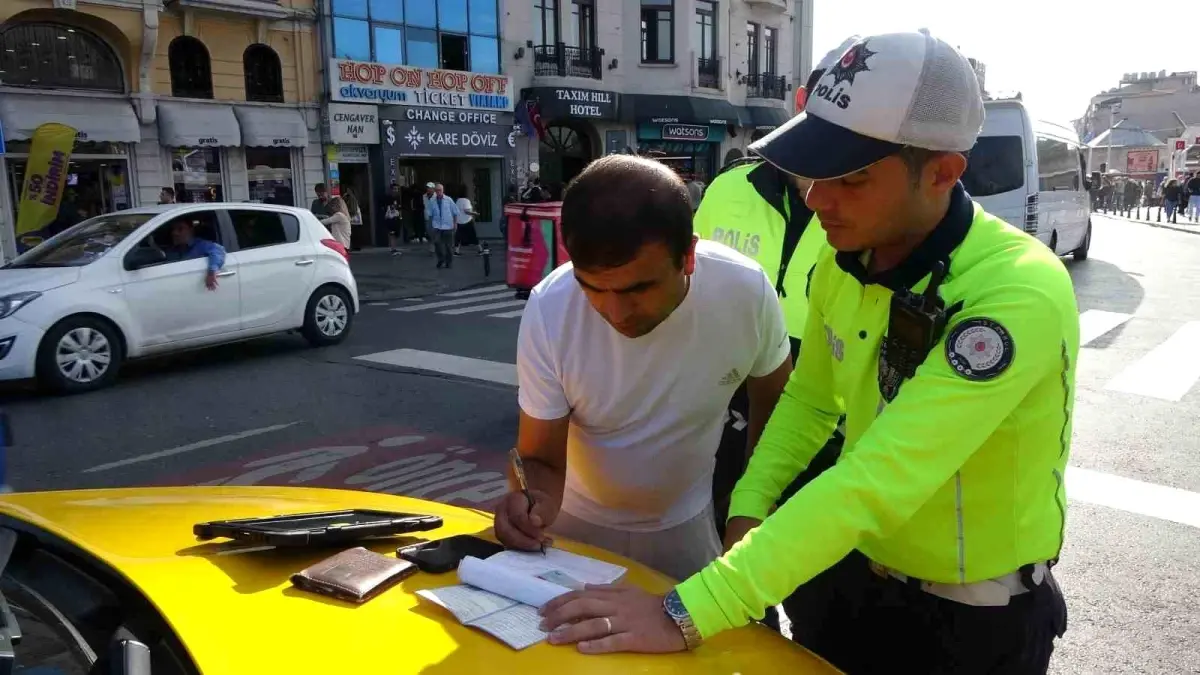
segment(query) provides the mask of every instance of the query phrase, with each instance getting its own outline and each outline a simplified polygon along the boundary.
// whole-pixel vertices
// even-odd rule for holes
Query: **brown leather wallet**
[[[292,585],[300,589],[355,603],[363,603],[416,572],[417,568],[413,563],[379,554],[361,547],[357,547],[337,554],[319,562],[291,576]]]

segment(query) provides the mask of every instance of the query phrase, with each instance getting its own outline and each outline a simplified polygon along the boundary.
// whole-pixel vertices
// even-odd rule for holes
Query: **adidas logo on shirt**
[[[719,383],[720,386],[726,386],[739,384],[741,382],[742,378],[738,370],[734,368],[721,379]]]

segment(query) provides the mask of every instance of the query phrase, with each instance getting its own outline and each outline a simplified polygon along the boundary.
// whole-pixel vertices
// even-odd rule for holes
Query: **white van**
[[[985,102],[985,122],[980,138],[970,153],[968,167],[962,179],[967,192],[990,213],[1037,238],[1060,255],[1071,253],[1076,260],[1087,259],[1091,238],[1090,204],[1085,177],[1086,165],[1078,135],[1071,127],[1033,119],[1020,100],[994,100]]]

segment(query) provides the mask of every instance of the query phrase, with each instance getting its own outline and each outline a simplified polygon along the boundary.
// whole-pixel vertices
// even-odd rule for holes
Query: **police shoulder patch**
[[[991,319],[983,318],[971,318],[958,323],[949,333],[945,341],[946,357],[949,364],[960,376],[973,381],[985,381],[993,379],[1008,369],[1014,358],[1014,344],[1010,333],[999,323]]]

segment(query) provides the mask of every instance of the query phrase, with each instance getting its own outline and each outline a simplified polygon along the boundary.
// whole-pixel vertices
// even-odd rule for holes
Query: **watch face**
[[[688,616],[688,613],[677,592],[673,591],[666,596],[664,601],[664,605],[668,613],[674,617]]]

